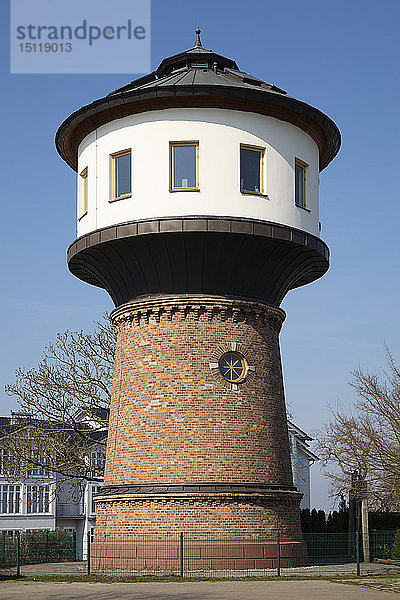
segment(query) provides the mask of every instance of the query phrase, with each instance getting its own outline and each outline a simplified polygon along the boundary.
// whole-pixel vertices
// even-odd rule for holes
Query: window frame
[[[239,189],[242,194],[247,194],[261,196],[265,196],[265,161],[266,147],[249,144],[245,143],[241,143],[239,151]],[[244,190],[241,184],[242,176],[242,168],[241,153],[242,149],[247,150],[255,151],[259,152],[260,156],[260,191]]]
[[[111,185],[110,188],[110,198],[109,202],[113,202],[121,200],[132,197],[132,148],[127,148],[110,154]],[[116,159],[123,156],[127,156],[128,154],[130,157],[130,165],[131,179],[130,192],[119,196],[116,195],[116,180],[117,182],[116,173],[116,167],[117,163]]]
[[[0,484],[0,515],[17,514],[22,514],[22,486],[19,484]],[[10,501],[12,510],[8,510],[10,507]]]
[[[83,218],[88,212],[88,166],[86,166],[79,174],[80,189],[79,202],[79,214],[78,219]]]
[[[170,157],[169,163],[170,165],[170,175],[169,190],[170,192],[191,191],[200,191],[199,182],[199,140],[183,140],[179,141],[169,141]],[[195,146],[196,150],[195,155],[195,171],[196,169],[195,178],[195,187],[174,187],[174,147],[184,147],[186,146]]]
[[[302,209],[309,210],[307,206],[307,170],[309,165],[300,159],[296,157],[295,160],[294,181],[295,185],[294,196],[295,206]],[[296,200],[297,194],[297,188],[296,167],[298,166],[303,170],[302,185],[302,194],[303,204],[299,204]]]
[[[231,384],[238,384],[243,382],[246,378],[248,367],[247,362],[241,353],[234,351],[228,351],[223,354],[218,361],[218,365],[219,371],[224,380]],[[223,365],[223,361],[227,359],[227,357],[232,357],[236,358],[239,362],[239,367],[241,370],[241,374],[235,379],[229,378],[227,372],[225,375],[222,370],[227,366]],[[234,372],[234,371],[232,365],[231,372],[232,377]]]
[[[48,485],[28,484],[26,487],[26,514],[32,515],[35,514],[52,514],[51,509],[50,487]],[[43,510],[39,510],[42,506]],[[36,510],[32,510],[35,508]]]
[[[90,529],[90,543],[93,543],[95,538],[95,526],[91,526]]]
[[[93,515],[97,513],[96,506],[94,500],[94,495],[98,494],[102,486],[100,484],[94,485],[92,483],[91,490],[91,504],[90,508],[91,510],[89,511],[91,515]]]

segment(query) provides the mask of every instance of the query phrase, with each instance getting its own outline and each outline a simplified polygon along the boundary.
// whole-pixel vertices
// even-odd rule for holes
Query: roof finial
[[[194,48],[202,48],[201,40],[200,39],[200,35],[201,31],[199,27],[199,25],[197,25],[197,29],[195,31],[196,35],[196,39],[195,43]]]

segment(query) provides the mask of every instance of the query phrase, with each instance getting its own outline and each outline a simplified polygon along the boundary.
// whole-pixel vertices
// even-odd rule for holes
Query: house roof
[[[296,425],[292,422],[288,420],[288,430],[296,439],[297,444],[301,451],[306,455],[308,459],[315,461],[320,460],[318,456],[311,452],[308,442],[313,441],[313,438],[311,437]]]
[[[295,437],[302,438],[304,442],[305,441],[312,441],[313,439],[306,433],[291,421],[289,420],[287,421],[288,425],[288,429],[293,431],[292,432],[297,436]]]
[[[122,117],[147,111],[178,107],[211,107],[253,112],[273,117],[294,124],[310,135],[318,145],[320,156],[320,169],[325,168],[338,152],[341,141],[339,129],[333,121],[318,109],[288,95],[285,91],[271,83],[240,70],[236,62],[215,52],[202,47],[200,39],[200,30],[196,30],[196,42],[193,48],[164,59],[156,70],[117,89],[72,113],[61,125],[56,134],[56,147],[61,156],[73,169],[77,171],[77,152],[80,143],[88,134],[106,123]]]
[[[52,421],[48,421],[41,419],[36,419],[21,413],[11,413],[11,417],[0,417],[0,438],[4,437],[14,432],[34,426],[51,431],[64,431],[71,436],[76,436],[77,432],[67,423],[64,424],[60,422]],[[93,440],[94,442],[106,439],[108,433],[107,429],[96,430],[92,429],[84,424],[81,425],[81,426],[88,438]]]

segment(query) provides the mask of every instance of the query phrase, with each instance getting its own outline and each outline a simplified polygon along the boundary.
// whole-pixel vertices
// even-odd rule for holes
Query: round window
[[[219,361],[219,369],[224,379],[231,383],[237,383],[245,377],[246,373],[246,364],[244,358],[237,353],[233,352],[228,352],[221,357]]]

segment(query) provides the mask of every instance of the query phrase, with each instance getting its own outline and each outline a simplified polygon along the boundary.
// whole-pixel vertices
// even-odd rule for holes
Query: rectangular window
[[[20,485],[0,485],[0,513],[20,513]]]
[[[101,486],[92,486],[91,491],[92,496],[91,513],[96,513],[96,504],[94,500],[94,495],[98,494]]]
[[[1,534],[5,534],[8,538],[13,539],[15,539],[17,536],[21,531],[22,530],[3,530],[2,529]]]
[[[170,142],[170,191],[187,191],[199,189],[199,170],[198,166],[199,160],[199,143],[196,141],[189,141],[185,142]]]
[[[3,448],[1,449],[0,450],[0,475],[9,475],[10,473],[10,468],[12,463],[9,452]]]
[[[129,197],[132,193],[131,188],[131,150],[124,150],[111,155],[111,159],[112,163],[111,167],[112,171],[112,185],[111,200],[117,200]]]
[[[265,149],[253,146],[245,145],[240,145],[240,188],[242,193],[263,194],[264,192],[264,187],[263,183],[264,179],[264,157]]]
[[[93,477],[102,477],[104,473],[105,465],[105,453],[102,451],[93,451],[90,455],[90,468],[91,466],[90,472]]]
[[[307,164],[303,162],[296,158],[295,165],[295,204],[300,207],[306,208],[306,178]]]
[[[80,218],[87,214],[88,208],[88,168],[86,167],[80,174],[80,203],[79,218]]]
[[[46,457],[41,456],[37,456],[36,458],[35,456],[35,463],[39,463],[37,464],[30,464],[30,465],[27,471],[27,475],[30,476],[39,476],[48,475],[48,471],[45,466],[48,461]],[[30,463],[27,460],[28,464]]]
[[[49,490],[48,486],[27,485],[27,513],[48,513],[50,505],[49,498]]]

